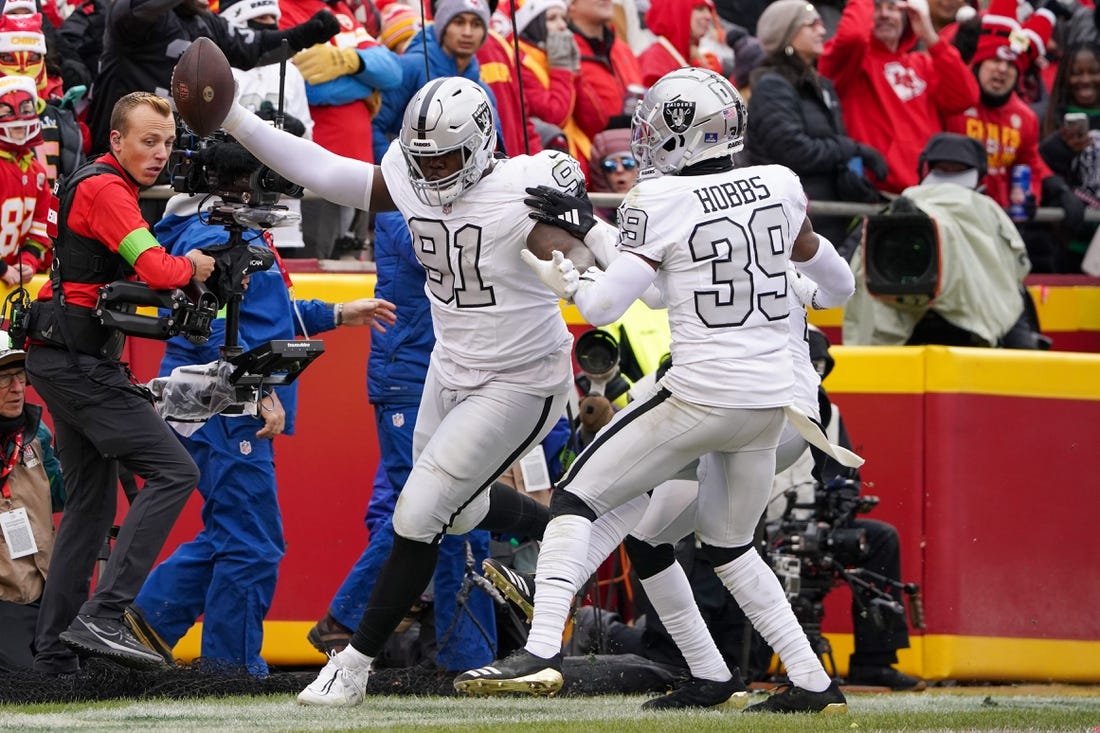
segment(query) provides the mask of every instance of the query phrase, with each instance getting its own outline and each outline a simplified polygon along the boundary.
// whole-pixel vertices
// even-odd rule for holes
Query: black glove
[[[294,116],[284,113],[283,118],[283,130],[297,137],[302,137],[305,133],[305,124],[300,120]],[[270,101],[266,100],[261,103],[260,109],[255,112],[257,116],[266,121],[274,121],[277,113],[275,106]]]
[[[537,187],[530,187],[525,189],[530,198],[524,198],[524,203],[535,210],[528,215],[534,220],[560,228],[582,241],[596,223],[591,202],[582,188],[582,196],[571,195],[549,187],[541,185]]]
[[[330,11],[323,9],[318,11],[308,20],[284,31],[284,36],[293,53],[327,41],[341,30],[340,23]]]
[[[871,171],[877,181],[883,181],[886,177],[888,173],[888,166],[883,156],[874,148],[862,143],[857,143],[857,153],[862,160],[865,168]]]
[[[1062,193],[1060,197],[1060,205],[1063,210],[1063,227],[1070,232],[1075,232],[1080,228],[1084,221],[1086,209],[1085,203],[1071,190],[1067,188]]]

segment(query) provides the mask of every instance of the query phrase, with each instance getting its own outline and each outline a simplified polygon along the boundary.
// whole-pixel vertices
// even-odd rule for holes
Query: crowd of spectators
[[[500,121],[498,150],[510,156],[559,147],[580,161],[591,190],[607,190],[592,143],[605,130],[628,127],[633,104],[655,79],[681,65],[711,69],[728,76],[751,102],[750,139],[745,154],[752,162],[785,164],[801,176],[813,201],[879,202],[918,184],[918,154],[934,133],[956,131],[986,144],[989,157],[986,192],[1005,208],[1013,167],[1026,164],[1032,171],[1028,215],[1041,205],[1064,210],[1058,225],[1020,223],[1034,272],[1077,272],[1096,228],[1082,216],[1096,204],[1092,134],[1100,115],[1086,78],[1097,34],[1092,5],[1074,0],[993,1],[961,0],[736,1],[692,0],[425,0],[423,9],[413,0],[274,0],[258,3],[247,0],[127,0],[110,4],[97,0],[7,0],[0,24],[0,74],[30,74],[48,105],[43,117],[45,143],[38,153],[51,178],[104,149],[107,119],[115,98],[140,89],[166,95],[172,65],[193,38],[212,37],[240,70],[277,62],[285,39],[295,68],[286,81],[288,99],[307,98],[306,134],[328,149],[372,162],[395,135],[409,96],[427,79],[457,74],[477,81],[491,93]],[[373,235],[373,218],[315,199],[303,201],[302,233],[277,237],[283,256],[329,258],[366,247]],[[814,223],[835,242],[843,238],[851,218],[814,214]],[[1063,128],[1065,113],[1085,112],[1088,127]],[[26,33],[41,34],[28,46]]]

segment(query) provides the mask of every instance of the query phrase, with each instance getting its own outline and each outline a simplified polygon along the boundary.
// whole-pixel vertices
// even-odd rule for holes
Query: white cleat
[[[297,697],[298,703],[304,705],[339,707],[355,706],[361,704],[364,699],[366,686],[369,676],[369,669],[350,669],[343,666],[334,652],[316,680],[304,689]]]

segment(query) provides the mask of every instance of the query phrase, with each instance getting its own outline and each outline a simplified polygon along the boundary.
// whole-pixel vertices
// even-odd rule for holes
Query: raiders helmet
[[[471,186],[480,179],[491,163],[496,138],[493,110],[487,95],[477,83],[461,77],[447,77],[429,81],[413,97],[406,108],[399,138],[400,146],[407,164],[411,183],[419,199],[429,206],[443,206],[456,200]],[[453,174],[433,180],[426,164],[427,160],[454,151],[461,151],[461,167]]]
[[[700,68],[683,68],[668,73],[656,81],[636,108],[632,122],[632,151],[646,173],[674,174],[691,165],[708,159],[731,156],[742,149],[747,123],[747,111],[743,98],[732,84],[718,73]]]

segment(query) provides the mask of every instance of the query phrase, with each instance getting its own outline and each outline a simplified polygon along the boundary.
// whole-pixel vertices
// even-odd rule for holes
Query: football
[[[192,42],[174,67],[170,84],[171,94],[178,112],[189,128],[200,137],[204,137],[216,131],[228,113],[234,100],[235,84],[230,65],[223,53],[213,41],[208,38],[202,37]]]

